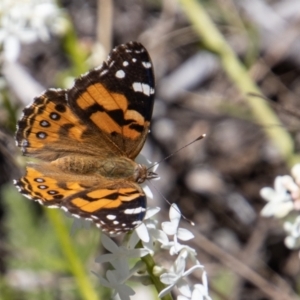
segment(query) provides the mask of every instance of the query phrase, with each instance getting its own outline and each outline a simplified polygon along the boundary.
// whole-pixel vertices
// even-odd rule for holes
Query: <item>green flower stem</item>
[[[254,117],[259,124],[261,124],[267,135],[278,149],[281,155],[291,167],[300,158],[293,154],[294,148],[293,142],[291,137],[282,126],[280,121],[269,106],[266,100],[259,97],[251,97],[248,93],[262,94],[258,86],[253,82],[246,69],[238,59],[235,54],[208,15],[205,11],[200,2],[195,0],[179,0],[186,14],[193,26],[195,30],[200,36],[203,43],[208,49],[218,55],[225,71],[237,88],[247,101]]]
[[[146,264],[147,271],[158,293],[162,291],[165,287],[165,286],[160,280],[158,276],[154,275],[153,270],[154,266],[155,268],[155,263],[151,255],[149,254],[145,256],[140,259]],[[170,293],[161,298],[163,300],[173,300],[173,299]],[[140,241],[137,246],[137,248],[143,248],[142,244]]]
[[[98,300],[100,299],[97,294],[92,285],[90,279],[87,275],[88,272],[85,269],[79,257],[75,252],[76,246],[72,242],[69,229],[66,226],[62,216],[60,212],[56,210],[52,209],[46,209],[46,212],[52,224],[57,236],[61,246],[61,249],[68,263],[70,270],[74,277],[76,281],[78,289],[81,294],[81,299],[92,300]]]

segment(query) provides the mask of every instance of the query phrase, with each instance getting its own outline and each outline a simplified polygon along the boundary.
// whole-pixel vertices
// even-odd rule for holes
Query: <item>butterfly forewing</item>
[[[92,71],[76,80],[73,88],[68,91],[69,104],[76,114],[97,130],[106,133],[109,139],[130,158],[135,158],[141,150],[148,132],[153,109],[154,97],[154,78],[151,60],[145,48],[140,43],[132,42],[115,48],[110,55],[108,60],[99,68]]]

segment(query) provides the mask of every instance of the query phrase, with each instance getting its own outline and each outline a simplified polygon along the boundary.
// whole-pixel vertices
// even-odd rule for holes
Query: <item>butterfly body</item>
[[[71,156],[67,156],[57,159],[50,163],[65,172],[87,175],[92,174],[97,174],[104,177],[109,178],[121,178],[130,180],[138,182],[137,178],[142,178],[146,179],[147,175],[147,168],[134,162],[134,161],[125,157],[120,157],[108,158],[104,159],[100,157],[84,156],[73,155]]]
[[[149,129],[154,101],[154,79],[151,60],[145,48],[137,42],[131,42],[114,48],[107,60],[103,65],[76,79],[72,88],[67,90],[57,89],[50,89],[35,99],[31,105],[25,108],[17,129],[16,140],[24,155],[38,159],[37,163],[28,164],[25,175],[14,182],[20,191],[29,198],[49,207],[58,207],[70,212],[77,217],[93,220],[97,226],[112,234],[128,231],[140,224],[146,212],[146,198],[143,189],[138,185],[148,179],[155,178],[156,174],[148,171],[146,166],[139,164],[134,161],[144,144]]]

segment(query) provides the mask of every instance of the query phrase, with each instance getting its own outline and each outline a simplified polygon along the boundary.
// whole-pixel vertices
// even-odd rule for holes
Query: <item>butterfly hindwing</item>
[[[63,174],[57,169],[48,163],[44,163],[39,165],[33,164],[26,167],[26,175],[14,183],[21,193],[31,199],[39,202],[43,205],[50,207],[58,207],[67,211],[76,216],[92,220],[105,231],[116,232],[122,232],[130,230],[137,226],[144,218],[146,207],[146,197],[139,185],[133,182],[121,180],[108,180],[100,177],[80,176],[73,174]]]
[[[109,231],[109,233],[129,231],[133,229],[141,223],[144,218],[146,210],[146,197],[143,191],[138,184],[128,181],[120,181],[111,183],[102,188],[98,186],[71,196],[62,204],[66,210],[73,214],[93,221],[104,231]]]

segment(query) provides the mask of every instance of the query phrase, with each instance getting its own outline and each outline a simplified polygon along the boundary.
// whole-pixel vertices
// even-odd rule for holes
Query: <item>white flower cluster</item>
[[[189,246],[179,243],[178,240],[185,241],[192,239],[194,237],[192,233],[186,229],[178,227],[180,222],[181,214],[177,206],[173,204],[169,210],[170,222],[162,222],[162,230],[158,229],[158,222],[151,218],[161,209],[157,208],[148,209],[143,223],[135,229],[128,239],[124,239],[123,245],[119,246],[107,236],[102,235],[102,244],[110,253],[99,256],[96,260],[97,263],[103,263],[108,262],[113,266],[114,270],[107,271],[105,279],[98,275],[101,284],[115,291],[119,296],[121,300],[129,300],[134,293],[133,289],[124,283],[129,279],[133,280],[138,280],[144,283],[149,283],[151,282],[146,275],[137,277],[137,273],[144,274],[146,267],[142,260],[137,263],[130,269],[128,261],[133,258],[143,257],[149,254],[152,255],[159,249],[168,249],[170,254],[177,256],[171,268],[167,270],[160,266],[155,266],[152,271],[154,276],[159,276],[160,281],[166,286],[159,294],[158,297],[163,297],[176,287],[180,295],[176,298],[179,300],[210,300],[206,274],[204,268],[196,258],[196,251]],[[202,284],[195,284],[192,288],[188,283],[187,276],[197,269],[201,269],[202,273]],[[188,261],[192,263],[192,267],[186,270],[186,265]],[[170,241],[168,236],[174,237]],[[139,242],[140,244],[136,247]]]
[[[274,189],[267,187],[261,189],[260,193],[262,197],[268,202],[262,210],[261,213],[262,216],[267,217],[273,216],[277,218],[283,218],[291,212],[300,210],[300,164],[298,164],[293,167],[291,172],[293,177],[288,175],[280,176],[276,177],[274,185]],[[285,243],[288,248],[295,249],[300,249],[300,217],[296,217],[293,222],[284,222],[284,228],[288,234],[285,240]]]
[[[0,0],[0,48],[3,52],[3,57],[5,60],[14,61],[18,58],[20,51],[21,43],[31,43],[39,39],[46,41],[50,39],[50,32],[56,34],[60,34],[64,33],[67,27],[67,21],[63,16],[63,11],[56,4],[54,0]]]

